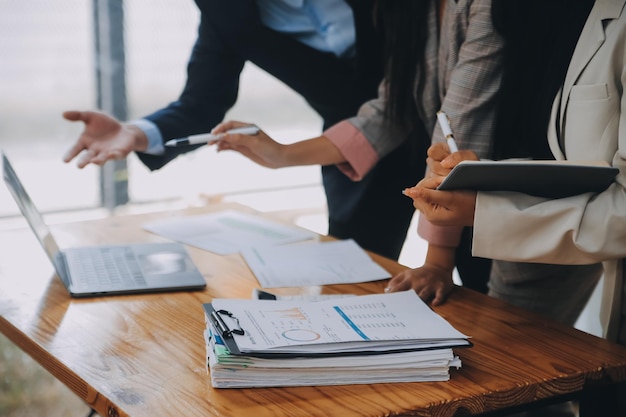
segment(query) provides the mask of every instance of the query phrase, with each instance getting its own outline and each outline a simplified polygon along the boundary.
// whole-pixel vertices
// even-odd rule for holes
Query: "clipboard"
[[[243,355],[234,339],[233,335],[238,334],[242,335],[246,332],[239,326],[238,319],[229,312],[225,310],[215,310],[211,303],[207,303],[203,305],[207,321],[211,324],[212,328],[218,332],[218,335],[222,340],[229,351],[233,355]],[[230,325],[226,323],[225,317],[231,319],[235,322],[237,327],[231,329]]]
[[[589,192],[598,193],[603,191],[612,183],[619,172],[618,168],[610,166],[604,162],[598,163],[591,163],[567,161],[535,160],[504,160],[500,161],[463,161],[453,168],[437,189],[446,191],[459,190],[492,191],[507,191],[518,192],[538,197],[553,198],[562,198]]]
[[[221,339],[231,355],[251,357],[263,359],[315,358],[323,358],[349,356],[369,355],[373,356],[386,354],[454,348],[462,348],[473,347],[473,343],[466,338],[462,344],[454,343],[430,347],[414,348],[409,348],[391,347],[385,350],[376,350],[376,351],[364,349],[358,351],[342,352],[300,352],[296,353],[280,352],[271,353],[265,352],[242,352],[236,342],[235,335],[245,335],[245,329],[241,328],[239,324],[239,320],[230,312],[226,310],[216,310],[211,303],[205,303],[203,306],[207,323],[217,332],[217,336]]]

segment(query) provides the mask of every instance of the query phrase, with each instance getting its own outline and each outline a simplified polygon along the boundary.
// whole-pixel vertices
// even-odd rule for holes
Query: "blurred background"
[[[119,167],[77,169],[74,163],[64,164],[61,157],[81,133],[82,124],[66,122],[60,115],[65,109],[95,110],[102,99],[102,74],[111,64],[109,52],[100,46],[108,40],[123,41],[119,50],[123,56],[124,109],[127,120],[138,118],[167,104],[178,96],[185,80],[186,63],[195,38],[199,15],[193,0],[0,0],[0,147],[10,159],[36,204],[50,223],[67,222],[125,213],[177,208],[223,201],[239,202],[264,212],[283,212],[298,225],[326,234],[326,204],[318,166],[272,170],[260,167],[238,155],[226,152],[219,155],[209,146],[181,157],[157,172],[150,172],[132,155]],[[27,416],[87,416],[90,408],[7,339],[0,334],[0,416],[10,417]],[[276,139],[285,143],[319,135],[322,121],[303,100],[286,86],[249,63],[243,72],[239,100],[226,118],[256,123]],[[27,227],[6,188],[3,184],[0,188],[0,230]],[[412,268],[421,265],[424,257],[424,243],[417,235],[413,223],[399,261]],[[596,315],[593,309],[580,322],[580,327],[591,332],[597,332]],[[18,254],[27,262],[29,254]],[[123,181],[118,183],[121,168]]]
[[[126,119],[134,119],[160,108],[176,98],[182,89],[185,78],[186,65],[195,37],[199,14],[192,0],[134,0],[124,2],[120,15],[111,18],[120,18],[119,27],[112,23],[111,31],[123,30],[122,48],[123,62],[107,63],[107,47],[96,50],[96,41],[105,44],[109,39],[96,39],[94,26],[104,13],[94,16],[94,5],[101,3],[122,4],[120,0],[62,0],[51,2],[40,0],[9,1],[0,0],[0,81],[0,143],[20,173],[24,173],[26,185],[42,210],[51,211],[97,208],[103,204],[99,185],[101,173],[97,166],[78,171],[74,165],[61,163],[61,157],[82,130],[82,124],[67,122],[61,118],[61,111],[71,109],[95,109],[102,94],[98,89],[98,82],[109,82],[105,73],[99,80],[96,67],[124,66],[122,76],[126,86],[115,90],[117,96],[125,95]],[[320,180],[318,167],[295,168],[282,171],[265,170],[236,155],[218,155],[208,147],[178,159],[159,172],[151,173],[133,157],[128,159],[128,197],[131,204],[138,205],[183,198],[192,199],[200,195],[217,195],[307,186],[318,187]],[[296,140],[320,133],[321,121],[302,99],[278,81],[249,64],[243,73],[240,99],[227,118],[255,121],[279,140]],[[0,215],[13,214],[14,207],[2,204]],[[98,65],[96,55],[101,57]]]
[[[106,67],[106,51],[98,48],[108,33],[97,34],[97,26],[103,27],[103,15],[112,10],[118,15],[109,16],[111,29],[120,28],[123,47],[125,96],[127,119],[138,118],[163,106],[178,97],[186,78],[186,64],[196,35],[199,13],[193,0],[0,0],[0,147],[10,159],[36,204],[50,223],[74,221],[124,213],[167,209],[225,201],[241,202],[263,212],[284,212],[297,224],[320,233],[327,233],[326,208],[319,166],[273,170],[260,167],[238,155],[226,152],[218,155],[213,148],[207,147],[180,157],[159,171],[149,172],[133,154],[127,160],[127,202],[113,208],[103,188],[116,173],[91,166],[79,170],[74,163],[64,164],[61,157],[81,133],[82,124],[66,122],[60,115],[65,109],[95,110],[100,99],[98,66]],[[0,415],[7,417],[30,416],[86,416],[90,410],[84,403],[8,340],[0,334]],[[319,135],[322,121],[306,102],[282,83],[248,63],[243,71],[239,100],[226,118],[255,122],[278,140],[285,143]],[[6,187],[0,185],[0,229],[27,227]],[[403,251],[402,261],[408,265],[420,265],[423,258],[423,244],[414,233]],[[120,39],[120,33],[113,33],[112,39]],[[27,262],[29,254],[19,254]]]

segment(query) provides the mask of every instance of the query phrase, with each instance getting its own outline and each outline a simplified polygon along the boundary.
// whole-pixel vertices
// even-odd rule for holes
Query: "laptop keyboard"
[[[74,284],[82,288],[101,287],[123,287],[130,284],[134,286],[145,286],[146,282],[132,249],[124,247],[109,247],[105,248],[95,248],[73,249],[70,253],[66,253],[66,262]]]

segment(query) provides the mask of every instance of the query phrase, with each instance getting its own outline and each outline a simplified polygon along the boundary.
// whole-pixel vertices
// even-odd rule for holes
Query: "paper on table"
[[[244,335],[232,335],[241,353],[300,353],[305,354],[372,351],[391,351],[395,349],[418,349],[438,347],[468,346],[467,337],[453,327],[444,319],[429,308],[412,289],[404,292],[368,295],[328,301],[303,302],[224,299],[214,299],[210,305],[216,310],[227,311],[238,320],[239,327],[244,330]]]
[[[450,379],[449,367],[461,368],[461,362],[451,349],[441,349],[382,354],[374,358],[370,355],[341,356],[320,358],[302,357],[271,359],[231,355],[219,336],[211,335],[208,328],[205,335],[207,359],[212,385],[217,388],[301,386],[412,382],[427,381],[446,381]]]
[[[403,292],[366,295],[327,301],[278,301],[218,299],[203,305],[207,327],[204,333],[208,367],[212,385],[217,388],[300,386],[431,381],[449,381],[451,367],[461,367],[461,362],[451,348],[470,345],[466,336],[459,332],[421,300],[413,290]]]
[[[290,226],[268,220],[262,217],[238,212],[230,210],[203,215],[170,218],[144,224],[143,228],[151,232],[176,241],[223,255],[238,253],[244,248],[260,246],[278,245],[313,239],[317,234],[294,226]]]
[[[242,250],[242,255],[262,287],[267,288],[324,285],[366,282],[389,278],[390,274],[383,268],[371,259],[367,253],[354,241],[350,240],[297,244],[284,246],[262,247],[255,247]]]

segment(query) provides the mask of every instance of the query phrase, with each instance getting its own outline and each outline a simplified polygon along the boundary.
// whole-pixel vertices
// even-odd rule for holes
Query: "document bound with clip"
[[[325,385],[348,383],[400,382],[449,379],[449,366],[461,366],[460,359],[453,354],[452,348],[471,346],[468,337],[457,330],[431,309],[412,291],[359,296],[323,301],[281,301],[226,299],[218,299],[203,305],[207,327],[205,334],[208,366],[214,387]]]
[[[612,183],[619,172],[618,168],[612,167],[605,162],[591,162],[524,160],[483,161],[464,161],[455,166],[439,186],[438,190],[513,191],[540,197],[553,198],[561,198],[589,192],[599,193],[603,191]]]

